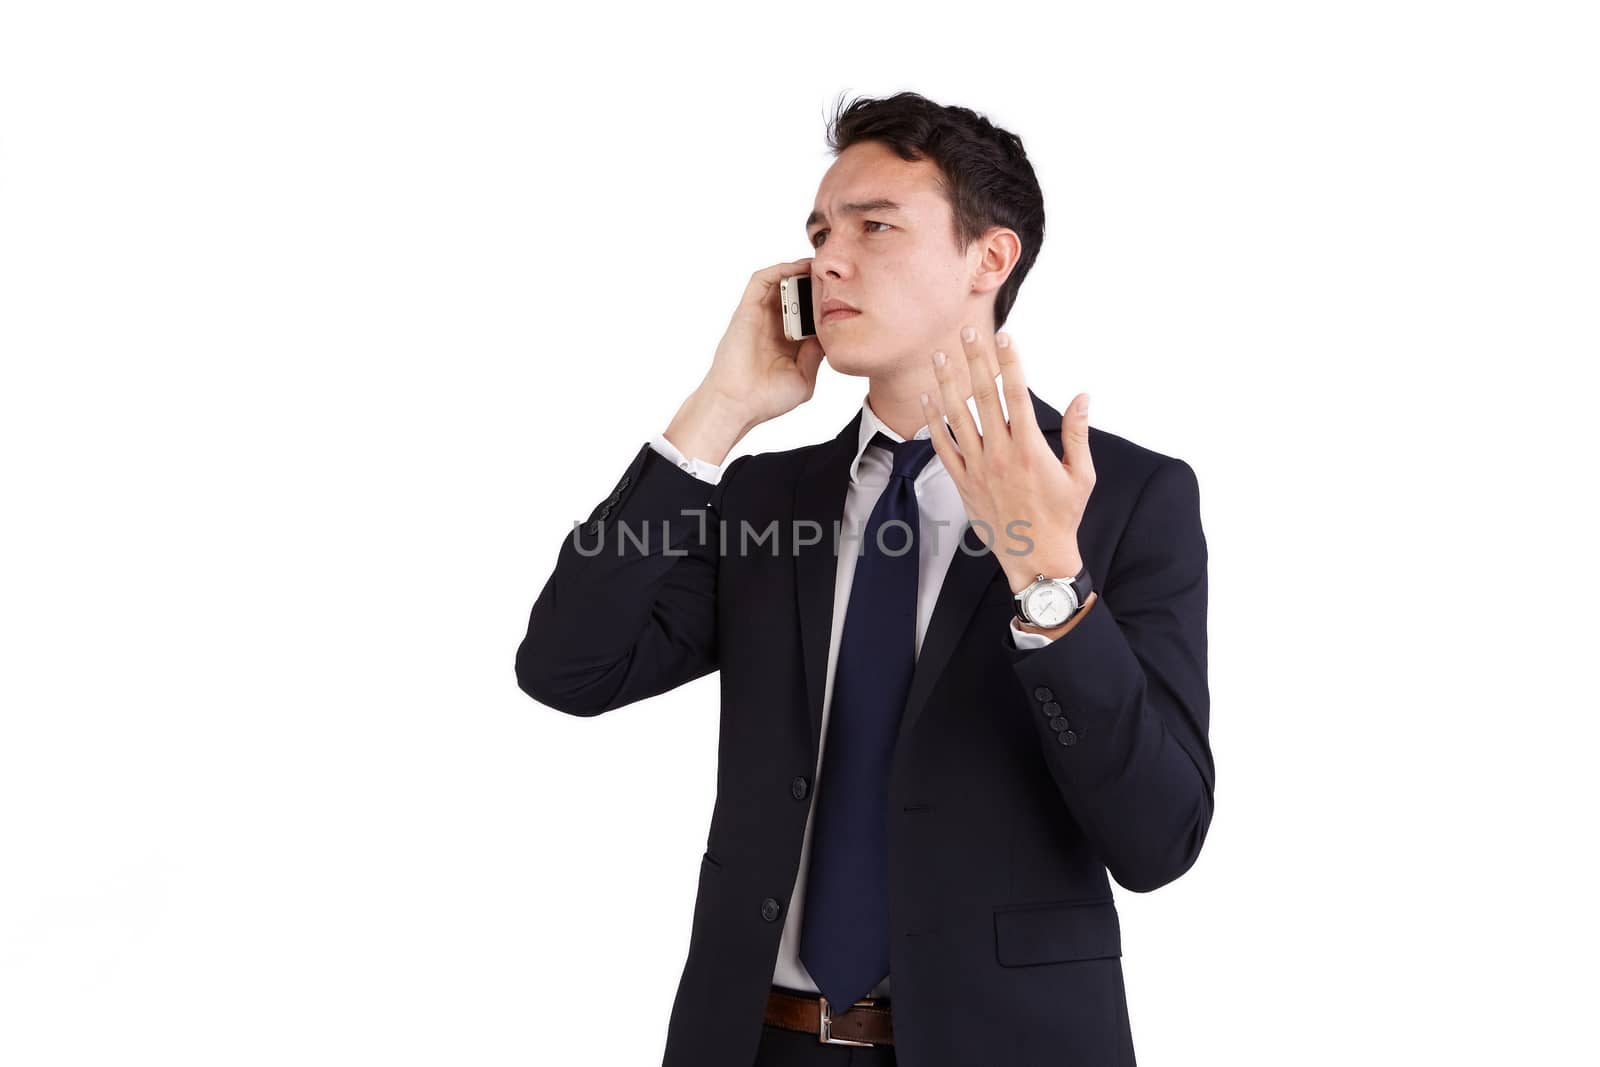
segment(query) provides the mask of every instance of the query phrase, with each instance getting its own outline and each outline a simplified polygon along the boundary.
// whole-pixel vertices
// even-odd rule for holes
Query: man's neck
[[[922,383],[901,383],[891,384],[874,381],[870,384],[867,402],[874,416],[905,440],[912,440],[922,428],[928,425],[928,419],[924,415],[919,396],[920,392],[928,392],[931,400],[937,399],[937,380],[930,375],[927,381]]]

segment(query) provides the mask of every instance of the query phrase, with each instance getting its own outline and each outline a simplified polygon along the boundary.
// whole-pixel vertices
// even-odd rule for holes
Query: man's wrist
[[[663,434],[685,457],[702,461],[718,467],[722,466],[733,447],[756,423],[746,411],[732,406],[713,391],[702,388],[697,390],[686,399]]]
[[[1020,619],[1016,619],[1016,625],[1023,631],[1047,637],[1053,640],[1063,636],[1077,625],[1096,602],[1098,597],[1098,591],[1091,591],[1084,603],[1066,622],[1059,626],[1051,628],[1039,627]]]
[[[1042,574],[1048,577],[1058,577],[1069,578],[1078,574],[1084,569],[1085,564],[1080,556],[1043,558],[1017,557],[1024,562],[1019,566],[1014,566],[1008,575],[1008,583],[1013,595],[1020,593],[1035,581],[1038,575]]]

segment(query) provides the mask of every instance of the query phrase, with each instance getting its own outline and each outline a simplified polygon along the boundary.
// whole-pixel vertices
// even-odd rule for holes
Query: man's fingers
[[[969,380],[986,441],[991,447],[1001,444],[1010,438],[995,381],[997,366],[986,339],[981,336],[974,326],[966,326],[961,332],[962,345],[967,357]]]
[[[969,411],[966,401],[967,392],[957,370],[957,361],[950,359],[946,353],[936,352],[934,362],[942,413],[962,453],[969,463],[976,462],[982,451],[982,439]],[[939,364],[943,356],[943,366]]]
[[[939,396],[935,394],[922,394],[923,413],[928,425],[933,446],[945,469],[960,486],[963,482],[965,471],[965,462],[943,417]]]
[[[762,305],[767,301],[772,290],[784,277],[800,274],[808,274],[813,257],[806,257],[799,260],[774,265],[758,270],[753,273],[742,298],[743,303],[753,305]]]
[[[1006,404],[1006,411],[1014,438],[1017,434],[1029,436],[1040,433],[1033,410],[1032,403],[1014,341],[1008,333],[1001,332],[996,334],[996,359],[1002,381],[1002,390]]]

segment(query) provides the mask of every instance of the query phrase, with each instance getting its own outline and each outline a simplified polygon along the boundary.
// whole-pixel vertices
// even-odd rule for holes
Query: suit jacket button
[[[793,797],[797,800],[803,800],[807,796],[808,788],[808,783],[806,778],[802,776],[796,776],[791,783],[791,792]]]
[[[1054,701],[1049,701],[1044,704],[1042,709],[1044,714],[1052,717],[1059,716],[1062,711],[1060,704]]]
[[[771,922],[777,919],[781,911],[781,904],[774,898],[769,897],[763,901],[761,911],[763,918],[767,921]]]
[[[1041,686],[1032,691],[1036,699],[1042,702],[1051,700],[1053,697],[1053,692],[1048,687]]]
[[[1060,732],[1057,736],[1060,743],[1066,746],[1070,746],[1076,743],[1077,737],[1076,733],[1069,728]]]
[[[1057,715],[1050,720],[1050,725],[1052,729],[1058,732],[1068,729],[1069,724],[1068,720],[1064,717]]]

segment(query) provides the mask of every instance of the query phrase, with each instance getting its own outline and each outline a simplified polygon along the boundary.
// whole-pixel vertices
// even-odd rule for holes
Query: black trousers
[[[892,1045],[866,1047],[823,1044],[816,1035],[765,1024],[753,1067],[892,1067],[897,1063]]]

